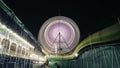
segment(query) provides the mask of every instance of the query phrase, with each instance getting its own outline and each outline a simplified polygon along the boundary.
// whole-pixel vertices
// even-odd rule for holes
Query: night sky
[[[80,39],[82,40],[89,35],[104,28],[109,26],[118,22],[117,19],[118,16],[120,19],[120,11],[119,2],[118,2],[114,0],[113,1],[111,0],[3,0],[14,12],[16,15],[30,31],[33,35],[37,38],[39,30],[42,25],[45,21],[51,17],[60,15],[69,17],[70,18],[74,20],[78,26],[80,30],[81,37]]]

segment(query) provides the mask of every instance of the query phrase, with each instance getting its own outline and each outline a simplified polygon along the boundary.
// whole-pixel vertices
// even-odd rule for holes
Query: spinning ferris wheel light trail
[[[51,54],[51,53],[53,54],[57,54],[55,53],[60,54],[64,54],[68,53],[73,50],[76,46],[80,38],[80,32],[78,27],[74,21],[67,17],[61,16],[56,16],[54,17],[53,17],[49,19],[44,23],[39,32],[39,36],[38,39],[41,44],[42,44],[43,49],[46,53]]]

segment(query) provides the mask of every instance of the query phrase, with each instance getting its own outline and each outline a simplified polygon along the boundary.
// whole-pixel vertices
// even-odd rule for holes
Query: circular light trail
[[[38,40],[41,44],[45,52],[49,54],[52,53],[57,54],[55,53],[60,54],[64,54],[69,52],[75,48],[78,42],[80,37],[80,33],[78,27],[75,23],[74,21],[67,17],[61,16],[55,16],[57,17],[53,17],[49,19],[44,23],[39,32],[38,39]]]

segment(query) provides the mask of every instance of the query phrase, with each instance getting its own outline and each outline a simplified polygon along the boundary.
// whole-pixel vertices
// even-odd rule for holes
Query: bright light
[[[39,32],[38,39],[38,40],[41,44],[43,47],[43,49],[45,49],[44,53],[46,54],[51,53],[56,54],[59,48],[59,47],[56,46],[60,46],[63,50],[60,52],[57,53],[65,54],[67,53],[76,47],[77,43],[78,43],[80,38],[79,39],[80,35],[80,32],[78,27],[74,21],[67,17],[61,16],[56,16],[54,17],[53,17],[47,20],[42,26]]]
[[[2,27],[3,28],[7,30],[9,32],[14,36],[18,38],[19,39],[32,48],[35,48],[33,46],[24,39],[17,34],[13,31],[5,26],[6,25],[0,24]]]
[[[76,53],[75,55],[77,58],[78,54],[78,53]]]
[[[35,54],[31,54],[30,57],[33,58],[37,58],[39,57]]]
[[[36,60],[40,62],[45,62],[46,60],[46,58],[41,56],[39,56],[35,54],[31,54],[30,57],[32,59]]]
[[[4,25],[2,25],[2,28],[8,28]]]
[[[47,60],[43,57],[39,57],[39,61],[45,61]]]
[[[0,46],[0,50],[2,48],[1,44]]]

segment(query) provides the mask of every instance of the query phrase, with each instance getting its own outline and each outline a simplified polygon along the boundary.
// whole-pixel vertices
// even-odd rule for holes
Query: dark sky
[[[15,13],[17,16],[24,24],[32,33],[37,39],[38,32],[43,23],[49,18],[54,16],[58,16],[59,14],[63,16],[66,16],[72,19],[76,22],[79,27],[81,34],[81,39],[83,39],[88,36],[88,35],[100,30],[117,22],[117,17],[120,17],[120,11],[119,2],[118,2],[114,0],[113,1],[111,0],[3,0]],[[58,11],[59,9],[60,11],[60,12]]]

